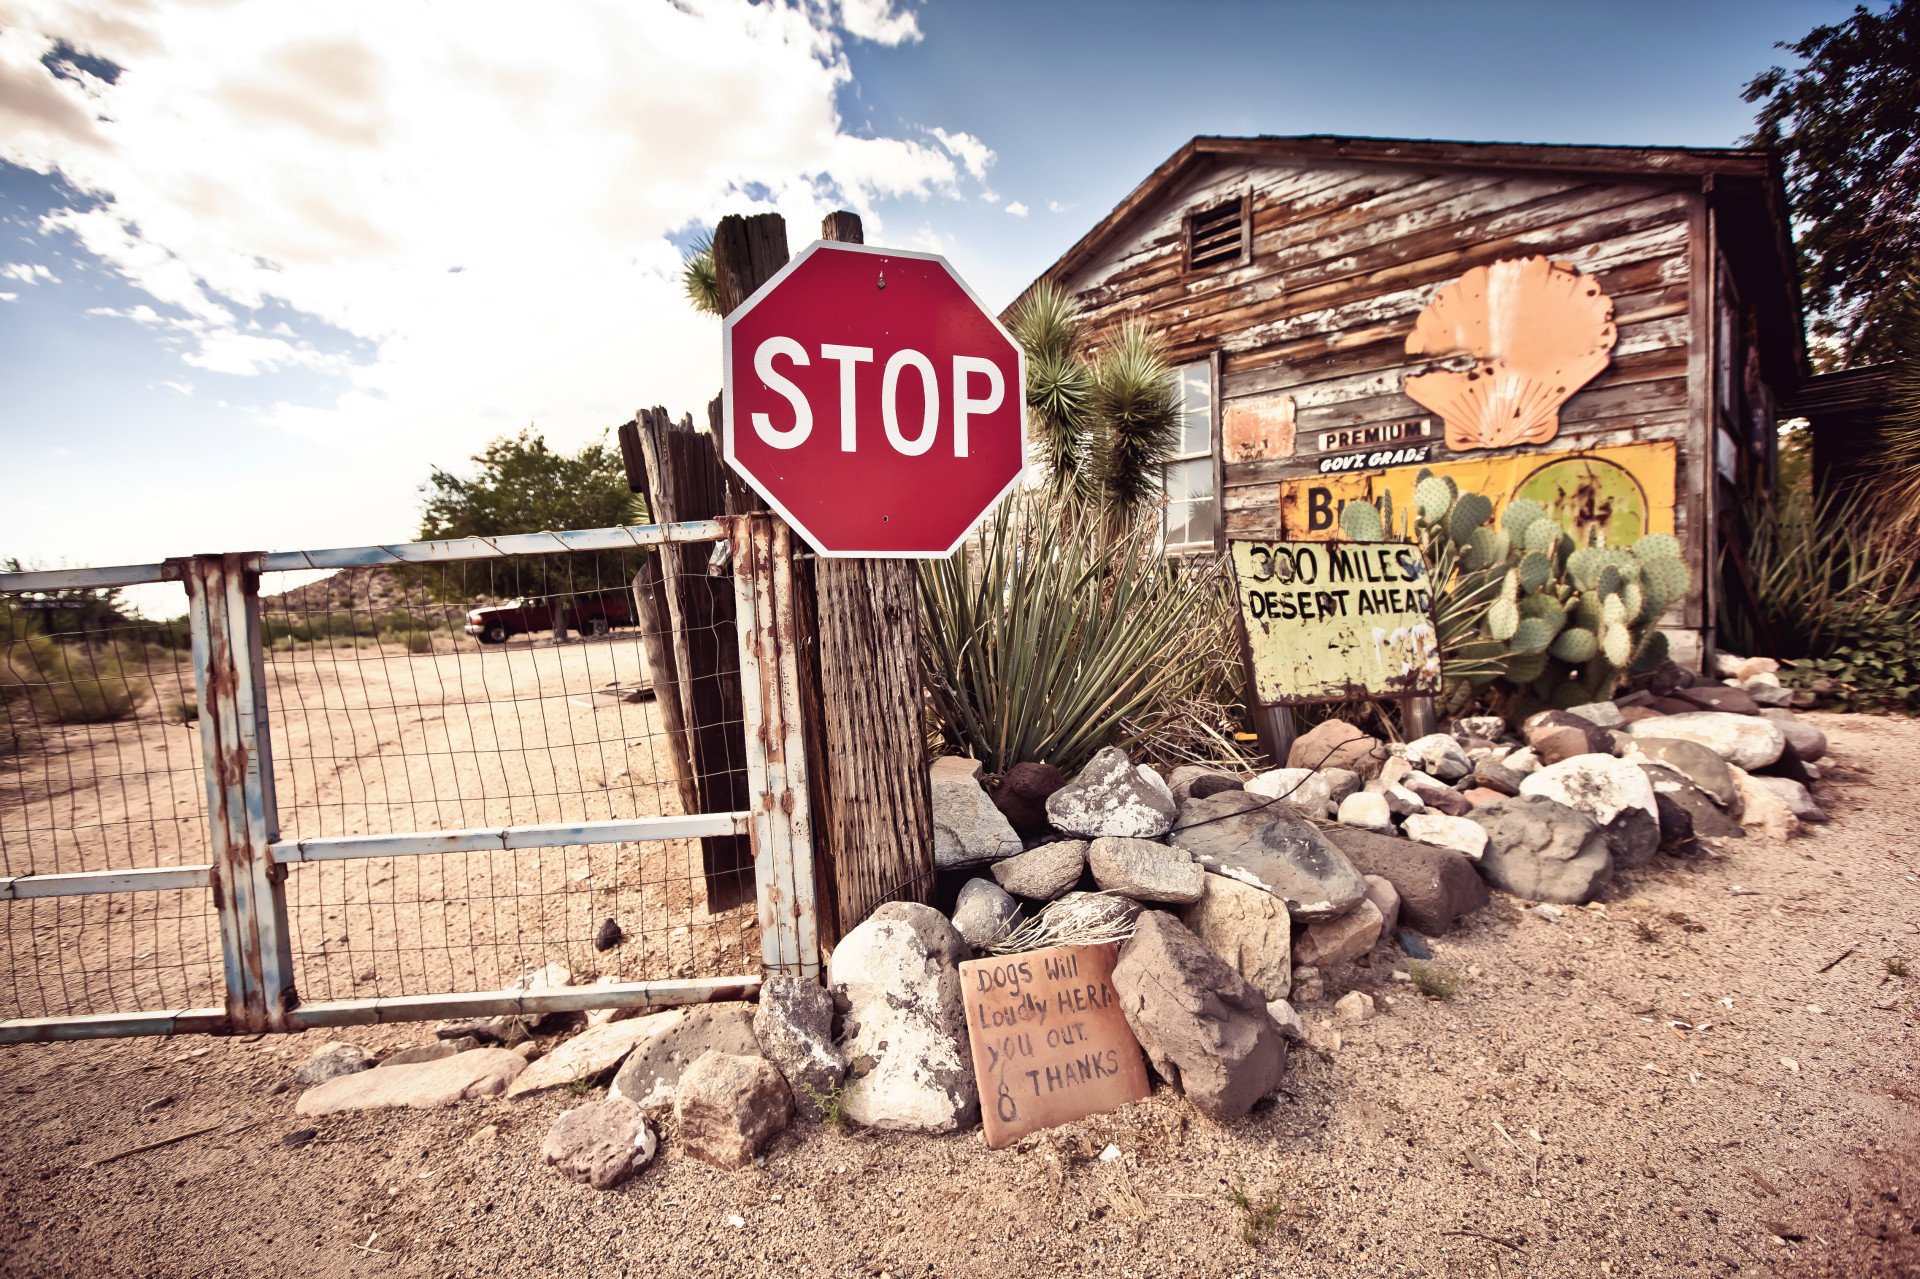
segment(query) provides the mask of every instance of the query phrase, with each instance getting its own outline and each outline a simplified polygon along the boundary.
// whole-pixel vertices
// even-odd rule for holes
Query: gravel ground
[[[1601,903],[1549,924],[1507,897],[1434,946],[1437,961],[1463,979],[1451,1000],[1429,1000],[1390,978],[1397,951],[1332,975],[1326,1003],[1303,1008],[1317,1043],[1296,1048],[1283,1094],[1240,1122],[1211,1123],[1163,1086],[1148,1101],[989,1152],[977,1131],[940,1138],[795,1127],[773,1144],[763,1168],[724,1174],[672,1152],[612,1194],[565,1182],[538,1161],[539,1141],[570,1095],[325,1118],[311,1144],[289,1148],[295,1093],[274,1090],[326,1036],[235,1042],[201,1038],[0,1048],[0,1089],[14,1105],[0,1142],[0,1272],[9,1275],[486,1275],[969,1276],[1536,1275],[1920,1275],[1920,978],[1891,975],[1890,958],[1920,966],[1920,722],[1813,715],[1835,746],[1820,793],[1834,824],[1783,844],[1749,840],[1624,876]],[[1383,1014],[1365,1025],[1322,1026],[1347,988],[1372,990]],[[373,1050],[423,1039],[423,1027],[385,1027],[345,1035]],[[99,1157],[216,1123],[216,1131],[93,1167]]]

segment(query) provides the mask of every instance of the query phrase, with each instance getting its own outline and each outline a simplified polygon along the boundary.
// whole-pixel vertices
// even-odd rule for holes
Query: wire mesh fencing
[[[260,608],[280,842],[615,820],[712,811],[703,800],[744,808],[747,783],[732,608],[717,608],[677,634],[659,598],[673,591],[731,604],[731,576],[708,571],[709,545],[650,552],[587,552],[340,572],[317,583],[289,587],[264,574]],[[531,967],[560,962],[578,983],[603,978],[636,981],[745,972],[759,961],[752,864],[735,836],[292,862],[285,896],[302,999],[356,999],[504,988]],[[673,704],[733,710],[705,715],[691,741]],[[690,670],[677,680],[676,641]],[[662,676],[677,683],[662,704]],[[696,770],[705,790],[684,784]]]
[[[66,897],[29,895],[36,887],[15,882],[36,877],[185,867],[207,862],[205,798],[190,640],[183,625],[128,620],[108,592],[0,592],[0,877],[5,877],[6,966],[0,977],[0,1018],[124,1012],[218,1002],[222,959],[216,915],[205,891],[190,888]]]

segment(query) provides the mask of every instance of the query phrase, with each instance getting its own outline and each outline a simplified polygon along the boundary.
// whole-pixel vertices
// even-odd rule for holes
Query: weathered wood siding
[[[1225,465],[1221,498],[1227,536],[1273,535],[1279,530],[1278,480],[1319,473],[1316,431],[1436,416],[1403,394],[1403,379],[1432,363],[1405,355],[1405,338],[1435,293],[1473,267],[1538,253],[1594,276],[1613,301],[1619,334],[1610,365],[1562,406],[1558,436],[1546,446],[1471,451],[1464,458],[1672,439],[1678,446],[1676,531],[1695,570],[1695,591],[1667,624],[1701,627],[1711,453],[1704,430],[1710,414],[1689,412],[1689,354],[1697,338],[1690,303],[1701,199],[1697,177],[1670,181],[1484,172],[1438,165],[1292,162],[1219,167],[1170,193],[1100,254],[1062,281],[1104,326],[1141,318],[1163,337],[1178,364],[1219,353],[1223,403],[1276,393],[1295,398],[1298,440],[1292,457]],[[1182,218],[1244,193],[1252,196],[1252,261],[1244,267],[1187,273],[1183,270]],[[1449,456],[1436,435],[1434,459]]]

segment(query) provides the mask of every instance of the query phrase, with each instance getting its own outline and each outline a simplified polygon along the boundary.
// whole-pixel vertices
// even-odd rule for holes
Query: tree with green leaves
[[[1920,310],[1920,73],[1920,0],[1896,0],[1880,12],[1859,5],[1845,22],[1816,28],[1786,48],[1801,60],[1793,69],[1776,66],[1753,78],[1744,91],[1745,101],[1762,103],[1750,143],[1776,148],[1783,154],[1802,263],[1803,287],[1815,334],[1833,344],[1833,365],[1850,368],[1918,354],[1902,349],[1903,317]]]
[[[1044,279],[1033,287],[1010,316],[1010,328],[1027,356],[1026,398],[1035,453],[1052,494],[1098,511],[1113,531],[1126,527],[1156,505],[1161,492],[1161,471],[1178,447],[1181,418],[1172,373],[1160,345],[1141,323],[1125,323],[1105,346],[1095,349],[1085,318],[1073,300],[1052,282]]]

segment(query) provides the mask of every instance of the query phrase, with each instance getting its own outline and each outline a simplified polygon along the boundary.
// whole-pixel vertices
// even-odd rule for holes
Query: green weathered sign
[[[1432,583],[1417,547],[1401,542],[1281,542],[1229,541],[1249,665],[1260,704],[1273,705],[1434,695],[1441,691],[1441,662],[1432,614]]]

